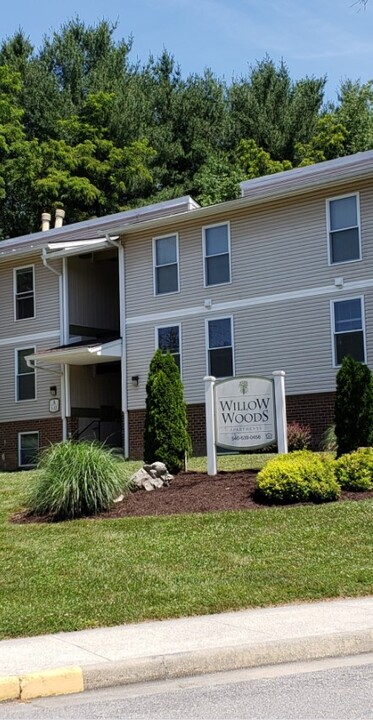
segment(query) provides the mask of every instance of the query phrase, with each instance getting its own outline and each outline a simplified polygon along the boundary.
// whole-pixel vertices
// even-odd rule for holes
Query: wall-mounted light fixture
[[[135,387],[138,387],[139,383],[139,376],[137,375],[133,376],[131,378],[132,385]]]
[[[55,386],[51,386],[50,389],[50,394],[53,398],[54,397],[57,395],[57,387]]]

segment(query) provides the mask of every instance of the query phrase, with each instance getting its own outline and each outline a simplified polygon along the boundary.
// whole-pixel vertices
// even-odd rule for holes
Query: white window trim
[[[204,288],[209,288],[219,287],[222,285],[227,285],[232,284],[232,274],[231,251],[231,243],[230,222],[228,221],[202,226],[202,244],[203,264],[203,268]],[[207,284],[206,271],[206,261],[207,257],[206,252],[206,230],[216,227],[220,227],[225,225],[227,228],[228,247],[229,265],[229,270],[230,280],[221,283]],[[224,255],[227,253],[217,253],[217,254],[209,257],[216,257],[220,255]]]
[[[160,297],[172,295],[180,293],[180,273],[179,250],[179,233],[168,233],[164,235],[158,236],[152,238],[152,247],[153,269],[153,289],[154,297]],[[157,293],[156,272],[156,267],[163,267],[156,265],[156,241],[172,237],[176,237],[176,253],[177,275],[178,289],[174,291],[167,292],[161,293]]]
[[[327,236],[328,265],[332,267],[362,261],[362,251],[361,228],[360,203],[360,196],[359,192],[355,192],[329,198],[326,201],[326,214]],[[337,262],[332,262],[331,249],[331,233],[332,233],[330,221],[330,204],[332,201],[344,199],[343,198],[356,197],[356,202],[359,243],[359,257],[353,260],[349,260]],[[343,228],[346,230],[351,228]]]
[[[35,268],[34,264],[28,264],[30,265],[21,266],[13,268],[13,294],[14,316],[14,322],[26,322],[30,320],[35,319],[36,315],[36,303],[35,280]],[[16,304],[17,296],[17,271],[28,269],[32,269],[33,277],[33,291],[34,309],[34,315],[27,318],[17,318],[17,302]]]
[[[205,319],[205,343],[206,365],[206,373],[209,377],[210,373],[209,360],[209,325],[208,325],[210,321],[225,320],[229,319],[231,324],[232,360],[232,377],[235,377],[235,349],[234,326],[234,319],[232,315],[223,315],[225,316],[211,317]]]
[[[19,432],[18,435],[18,466],[21,467],[28,468],[35,467],[35,465],[26,464],[22,464],[21,461],[21,437],[25,435],[37,435],[38,437],[38,451],[40,451],[40,435],[39,431],[26,431],[24,432]]]
[[[160,325],[155,326],[155,350],[159,349],[158,338],[158,330],[167,328],[172,327],[178,327],[179,331],[179,344],[180,366],[180,376],[182,379],[183,367],[183,363],[182,342],[182,338],[181,323],[171,323]]]
[[[364,363],[367,364],[367,351],[366,338],[365,315],[365,309],[364,296],[362,295],[360,296],[353,296],[341,297],[338,299],[334,299],[330,301],[331,334],[332,344],[332,356],[333,368],[340,368],[342,364],[337,364],[336,360],[335,343],[335,335],[342,334],[335,331],[335,312],[334,308],[335,304],[340,302],[352,300],[360,300],[361,306],[362,327],[361,329],[363,333]],[[355,331],[346,331],[349,332],[357,332]]]
[[[37,379],[36,368],[34,368],[35,388],[35,397],[28,399],[18,399],[18,352],[25,350],[31,350],[30,355],[35,354],[36,350],[36,346],[28,346],[24,347],[19,347],[15,348],[15,361],[14,365],[15,369],[15,403],[31,403],[37,401]]]

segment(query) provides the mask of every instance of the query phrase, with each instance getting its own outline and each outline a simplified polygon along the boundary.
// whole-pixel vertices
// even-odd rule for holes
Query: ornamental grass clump
[[[338,482],[343,489],[355,492],[360,491],[366,491],[373,490],[373,448],[369,447],[359,449],[355,452],[343,455],[336,461],[336,474]]]
[[[129,488],[129,481],[123,470],[123,463],[108,450],[96,443],[66,441],[52,445],[42,455],[35,478],[28,495],[28,507],[31,514],[47,516],[57,520],[78,518],[84,516],[94,515],[110,508],[115,498]]]
[[[340,488],[335,477],[334,460],[329,456],[319,454],[304,450],[285,455],[279,455],[267,463],[257,476],[257,495],[264,501],[270,503],[321,502],[326,502],[338,499],[340,495]]]

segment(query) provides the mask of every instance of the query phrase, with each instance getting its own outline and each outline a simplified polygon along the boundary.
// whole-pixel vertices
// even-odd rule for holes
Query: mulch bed
[[[165,487],[149,492],[142,490],[132,493],[122,501],[115,504],[111,510],[93,518],[117,518],[133,516],[154,516],[189,513],[200,513],[229,510],[260,510],[267,506],[255,499],[255,491],[257,471],[238,471],[234,472],[220,472],[213,478],[204,473],[190,472],[183,472],[177,475],[171,483],[169,487]],[[47,522],[51,519],[28,516],[26,512],[20,512],[12,516],[11,521],[15,523]],[[342,491],[341,501],[348,500],[360,500],[373,498],[373,491],[355,493],[346,491]],[[288,507],[288,505],[282,505],[278,507]]]

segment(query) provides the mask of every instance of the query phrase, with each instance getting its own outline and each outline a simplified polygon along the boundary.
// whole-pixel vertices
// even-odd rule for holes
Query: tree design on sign
[[[243,395],[247,394],[248,390],[248,382],[247,380],[243,380],[239,382],[239,386],[240,390]]]

